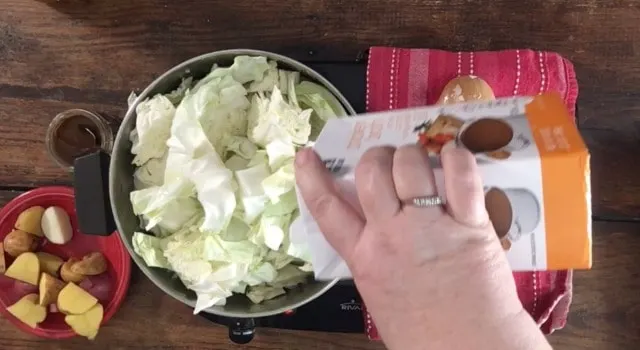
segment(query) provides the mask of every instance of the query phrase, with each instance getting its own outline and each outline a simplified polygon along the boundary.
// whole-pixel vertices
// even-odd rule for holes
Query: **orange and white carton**
[[[591,268],[591,214],[589,153],[558,94],[551,93],[532,97],[509,98],[486,102],[473,102],[455,105],[435,106],[368,114],[352,118],[334,119],[327,123],[313,147],[335,176],[351,203],[357,203],[354,180],[354,170],[362,154],[371,147],[387,145],[396,146],[416,143],[422,145],[432,160],[438,193],[446,201],[443,176],[439,161],[439,151],[446,142],[453,142],[472,151],[477,160],[485,188],[485,205],[511,265],[513,271],[534,270],[585,269]],[[304,240],[308,243],[316,279],[347,278],[351,275],[343,261],[325,240],[300,198],[301,216],[291,227],[292,240]]]

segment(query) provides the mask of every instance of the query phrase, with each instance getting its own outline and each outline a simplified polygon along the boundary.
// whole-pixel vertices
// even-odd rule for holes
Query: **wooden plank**
[[[593,95],[635,91],[640,74],[635,47],[640,29],[637,25],[638,7],[633,1],[600,2],[568,1],[481,1],[471,5],[465,0],[438,1],[394,0],[377,1],[355,0],[298,1],[295,7],[286,2],[270,1],[261,3],[259,11],[252,2],[240,1],[231,2],[202,0],[168,1],[141,0],[79,1],[42,0],[38,1],[4,0],[0,18],[0,61],[3,65],[0,81],[10,86],[26,86],[44,88],[102,89],[108,92],[141,88],[159,74],[178,62],[205,52],[228,48],[247,47],[272,50],[303,60],[354,61],[371,45],[391,45],[459,50],[490,50],[523,47],[558,51],[575,62],[585,90]],[[527,30],[517,30],[524,22]]]
[[[70,184],[72,179],[69,173],[59,167],[50,159],[45,146],[45,138],[48,125],[57,113],[72,108],[83,108],[98,112],[117,121],[124,112],[126,101],[119,108],[107,105],[48,100],[40,100],[36,103],[22,99],[0,98],[0,152],[0,185],[5,186],[31,187],[56,184]]]
[[[640,173],[640,159],[638,155],[638,147],[640,143],[640,135],[638,130],[618,128],[615,129],[582,129],[581,133],[591,153],[592,199],[593,214],[598,218],[609,219],[635,219],[640,217],[640,181],[637,180]]]
[[[623,349],[637,349],[640,342],[639,322],[640,316],[640,278],[640,253],[640,223],[622,223],[596,222],[594,226],[594,263],[592,271],[575,271],[573,301],[566,328],[553,334],[549,338],[555,349],[606,349],[610,350]]]

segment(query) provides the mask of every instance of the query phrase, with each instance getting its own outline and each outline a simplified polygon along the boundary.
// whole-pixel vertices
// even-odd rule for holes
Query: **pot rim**
[[[123,232],[121,222],[117,214],[115,198],[115,162],[116,148],[122,137],[128,138],[122,126],[126,125],[134,116],[136,106],[142,101],[147,98],[151,91],[168,77],[179,72],[186,72],[191,65],[204,60],[211,60],[213,64],[217,57],[224,57],[244,55],[257,56],[263,56],[294,68],[302,74],[325,87],[340,101],[349,115],[354,116],[356,112],[344,96],[336,87],[320,74],[303,63],[288,57],[271,52],[251,49],[229,49],[206,53],[184,61],[168,70],[158,77],[143,90],[129,106],[116,135],[109,170],[109,192],[111,208],[119,235],[130,255],[136,264],[153,283],[165,293],[191,307],[195,307],[195,301],[189,299],[183,293],[168,285],[161,279],[156,277],[149,267],[145,264],[144,260],[135,253],[131,241]],[[326,285],[310,296],[295,303],[269,311],[255,312],[226,312],[222,306],[213,306],[204,310],[204,312],[224,317],[237,318],[250,318],[265,317],[279,314],[289,310],[295,309],[317,298],[336,284],[340,280],[337,278],[330,281],[317,281],[321,283],[326,283]]]

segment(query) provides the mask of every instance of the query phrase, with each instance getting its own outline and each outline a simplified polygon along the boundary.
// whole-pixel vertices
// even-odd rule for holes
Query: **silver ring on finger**
[[[437,195],[431,195],[427,196],[414,197],[408,200],[402,200],[402,204],[406,206],[411,206],[419,208],[426,208],[430,207],[441,206],[445,204],[444,199]]]

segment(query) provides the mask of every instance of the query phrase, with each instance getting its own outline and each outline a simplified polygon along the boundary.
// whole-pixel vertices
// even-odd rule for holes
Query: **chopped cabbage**
[[[237,155],[233,155],[226,160],[224,164],[229,170],[234,171],[242,170],[247,168],[249,164],[249,160],[243,158]]]
[[[285,193],[279,197],[277,201],[266,204],[262,215],[271,216],[280,216],[284,215],[289,214],[296,210],[298,207],[297,199],[295,191],[292,190]]]
[[[252,287],[246,294],[251,301],[255,303],[261,303],[262,301],[272,299],[278,296],[282,295],[286,293],[285,289],[281,287],[263,286],[259,286],[255,287]]]
[[[169,99],[162,95],[157,95],[152,98],[139,103],[136,107],[136,126],[130,136],[132,143],[131,153],[135,155],[132,163],[139,166],[154,158],[158,158],[162,157],[166,149],[165,144],[170,135],[171,125],[176,111],[175,108]]]
[[[265,245],[270,249],[276,251],[279,249],[283,241],[284,241],[285,233],[288,233],[291,216],[290,215],[274,216],[269,216],[263,215],[260,221],[258,230],[250,240],[257,244]]]
[[[189,289],[190,288],[197,285],[201,286],[213,273],[213,264],[205,258],[205,240],[207,236],[203,233],[196,229],[186,228],[170,236],[165,239],[164,255],[172,268]]]
[[[253,81],[258,81],[262,79],[265,73],[270,67],[267,61],[266,57],[259,56],[255,57],[245,56],[236,56],[233,64],[229,69],[234,79],[239,83],[244,84]]]
[[[295,148],[293,144],[286,142],[282,140],[275,140],[267,144],[265,147],[270,167],[272,171],[275,171],[285,164],[285,162],[290,160],[295,157]]]
[[[300,72],[281,70],[278,72],[279,76],[279,82],[278,86],[283,94],[290,94],[289,87],[294,86],[300,82]]]
[[[310,119],[311,131],[310,138],[314,139],[318,136],[324,125],[329,119],[344,116],[347,114],[338,99],[325,88],[320,85],[308,81],[304,81],[296,86],[296,94],[300,105],[305,108],[309,108],[313,110]]]
[[[227,157],[230,153],[241,157],[248,160],[252,159],[258,149],[255,144],[254,144],[245,137],[237,136],[227,136],[223,140],[225,148],[225,157]]]
[[[250,167],[265,163],[268,163],[268,156],[265,150],[258,150],[254,155],[249,161],[249,162],[246,167]]]
[[[134,189],[139,190],[156,186],[161,186],[164,182],[164,173],[166,166],[167,156],[167,152],[160,158],[152,158],[143,165],[135,170],[134,175]]]
[[[268,63],[269,67],[266,71],[261,79],[253,81],[249,86],[248,91],[251,92],[265,92],[273,90],[274,86],[278,86],[279,82],[279,71],[277,68],[277,64],[274,60]]]
[[[222,160],[211,143],[202,126],[200,121],[208,116],[212,119],[218,117],[206,114],[212,111],[207,109],[208,104],[206,98],[210,98],[210,92],[216,90],[215,79],[208,84],[204,85],[193,94],[188,93],[177,108],[171,130],[171,136],[167,142],[169,152],[165,174],[165,185],[178,182],[186,188],[194,188],[198,199],[204,210],[205,217],[200,229],[204,231],[219,232],[225,228],[236,206],[233,184],[233,173],[225,167]],[[219,120],[222,125],[226,119],[223,118]],[[220,129],[229,129],[221,126]]]
[[[302,110],[297,104],[295,98],[295,94],[290,94],[290,102],[285,101],[282,94],[278,88],[274,87],[272,94],[268,99],[259,95],[254,96],[248,116],[248,125],[249,127],[248,138],[260,147],[264,147],[271,142],[278,139],[298,145],[303,145],[308,142],[311,129],[309,119],[312,109]]]
[[[130,193],[130,197],[134,214],[142,216],[146,223],[144,230],[150,230],[157,226],[160,228],[161,236],[165,236],[178,230],[186,225],[202,216],[202,206],[198,201],[184,193],[177,192],[178,188],[175,186],[157,186],[135,191]]]
[[[298,267],[291,264],[289,264],[278,270],[277,277],[268,284],[275,286],[285,287],[289,288],[294,287],[299,284],[305,282],[305,281],[309,275]]]
[[[139,232],[134,232],[133,239],[132,239],[134,251],[141,257],[149,267],[155,267],[169,269],[169,264],[163,253],[162,240],[157,237]]]
[[[299,99],[301,96],[318,94],[331,108],[336,115],[340,117],[348,116],[346,111],[340,102],[329,90],[322,86],[318,84],[308,81],[303,81],[296,85],[296,93]]]
[[[261,215],[267,203],[267,198],[262,186],[262,182],[271,175],[270,171],[267,164],[262,163],[255,166],[240,170],[235,172],[235,174],[239,188],[239,192],[240,200],[242,204],[244,220],[247,223],[252,223],[257,217]]]
[[[213,66],[209,74],[195,83],[191,78],[185,78],[175,91],[140,102],[136,108],[136,129],[130,133],[135,166],[134,187],[130,197],[134,213],[140,217],[141,227],[149,233],[135,232],[133,236],[133,249],[148,266],[169,269],[197,296],[194,313],[216,306],[225,305],[226,299],[235,293],[245,294],[252,302],[259,303],[286,293],[286,289],[306,281],[312,272],[306,244],[295,240],[289,228],[298,214],[293,162],[297,146],[309,145],[312,129],[321,127],[325,121],[345,114],[338,100],[321,86],[300,80],[300,73],[278,69],[277,64],[262,57],[237,56],[230,67]],[[132,93],[129,102],[135,104],[136,96]]]
[[[294,189],[295,183],[293,160],[291,160],[271,175],[262,181],[262,185],[264,192],[270,199],[272,203],[278,203],[281,196]]]
[[[192,77],[188,77],[183,79],[180,85],[173,91],[165,96],[175,105],[178,105],[183,98],[186,93],[190,89],[193,82],[193,78]]]

